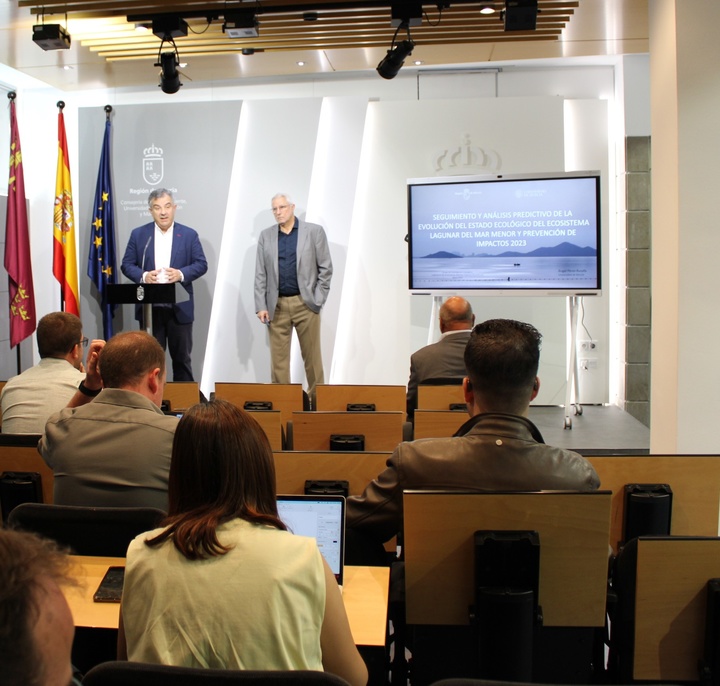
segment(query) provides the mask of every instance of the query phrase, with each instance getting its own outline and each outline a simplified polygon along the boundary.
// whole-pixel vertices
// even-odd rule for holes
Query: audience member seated
[[[447,299],[439,310],[439,324],[441,339],[437,342],[421,348],[411,356],[410,373],[407,390],[407,409],[408,419],[412,420],[418,401],[418,386],[436,378],[462,378],[466,376],[464,353],[475,319],[470,303],[461,297],[454,296]]]
[[[2,685],[7,686],[67,686],[78,683],[73,678],[71,655],[74,633],[73,617],[60,587],[70,583],[67,571],[69,564],[68,558],[54,543],[31,534],[0,528],[0,663],[2,667]]]
[[[85,377],[83,366],[83,346],[87,346],[87,339],[83,338],[81,321],[76,315],[64,312],[53,312],[42,317],[37,325],[36,337],[40,359],[38,364],[8,380],[0,395],[0,403],[2,411],[2,433],[42,434],[48,417],[66,406],[77,390],[80,383]]]
[[[390,457],[385,471],[369,484],[362,495],[348,498],[347,525],[353,536],[348,538],[368,544],[387,541],[403,529],[403,489],[499,490],[510,491],[539,490],[593,490],[599,487],[599,478],[591,464],[577,453],[545,445],[539,431],[527,418],[530,403],[537,395],[540,383],[537,374],[539,362],[541,334],[530,324],[496,318],[475,326],[465,351],[465,359],[468,375],[463,381],[463,390],[471,417],[451,438],[433,438],[401,443]]]
[[[95,339],[91,344],[87,362],[87,376],[66,408],[50,417],[37,449],[54,473],[54,500],[55,504],[103,507],[155,507],[167,512],[167,489],[173,436],[179,418],[165,415],[160,408],[166,375],[164,351],[155,338],[142,330],[117,334],[106,343]]]
[[[273,456],[267,437],[252,416],[225,400],[192,406],[180,420],[174,439],[169,488],[169,514],[164,527],[139,536],[128,547],[117,657],[134,661],[196,667],[259,670],[326,670],[357,686],[367,683],[367,669],[353,642],[339,588],[314,539],[292,535],[278,517]]]

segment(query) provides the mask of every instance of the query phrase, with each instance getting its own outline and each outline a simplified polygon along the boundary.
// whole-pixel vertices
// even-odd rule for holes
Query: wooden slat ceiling
[[[36,0],[18,0],[19,7],[28,7],[38,23],[63,23],[63,17],[73,21],[73,39],[108,61],[137,60],[157,57],[161,40],[150,31],[138,32],[136,25],[149,23],[157,15],[178,14],[188,22],[188,35],[174,39],[181,57],[207,55],[239,54],[244,50],[266,51],[389,48],[396,30],[390,23],[391,10],[389,0],[258,0],[254,2],[213,3],[176,0],[49,0],[38,6]],[[486,3],[452,0],[445,6],[440,10],[438,4],[424,5],[421,25],[410,27],[411,36],[416,45],[445,45],[513,41],[557,41],[582,0],[540,0],[536,31],[505,31],[500,11],[505,2]],[[258,37],[230,38],[222,30],[224,13],[233,10],[255,11],[259,24]],[[498,11],[490,15],[480,14],[480,7],[485,4],[494,4]],[[309,22],[305,15],[309,12],[315,13],[316,19]],[[407,35],[402,29],[396,38],[403,40]],[[78,31],[78,24],[87,25],[87,29]]]

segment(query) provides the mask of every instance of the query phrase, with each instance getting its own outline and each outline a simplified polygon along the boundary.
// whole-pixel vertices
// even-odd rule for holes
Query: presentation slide
[[[409,289],[426,291],[493,290],[583,291],[600,289],[600,265],[599,176],[593,175],[532,178],[506,178],[463,181],[448,179],[408,183],[410,266]]]

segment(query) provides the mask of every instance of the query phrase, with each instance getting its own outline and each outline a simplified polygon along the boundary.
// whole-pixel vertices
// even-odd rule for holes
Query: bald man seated
[[[434,379],[456,378],[459,385],[467,374],[464,359],[464,354],[475,320],[470,303],[462,297],[454,296],[447,299],[440,308],[439,317],[439,325],[441,336],[439,341],[421,348],[411,356],[410,373],[407,389],[407,409],[408,419],[412,422],[418,399],[418,386],[430,382]]]

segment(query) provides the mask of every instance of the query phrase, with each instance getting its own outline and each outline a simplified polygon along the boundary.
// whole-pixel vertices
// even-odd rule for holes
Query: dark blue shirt
[[[298,225],[298,219],[295,218],[293,227],[289,234],[285,234],[279,226],[278,229],[278,262],[279,284],[279,296],[291,296],[300,294],[297,278],[297,255]]]

